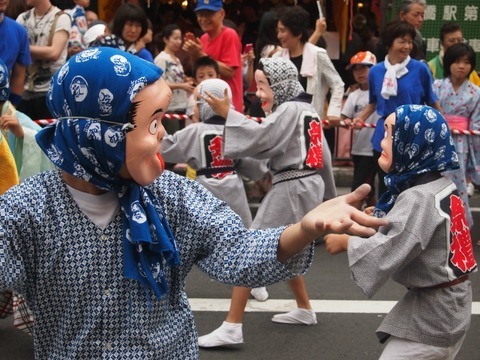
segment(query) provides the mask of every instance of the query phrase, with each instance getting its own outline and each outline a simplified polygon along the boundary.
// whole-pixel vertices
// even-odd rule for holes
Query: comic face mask
[[[162,70],[152,63],[147,62],[134,55],[117,49],[100,47],[86,50],[69,59],[57,72],[53,78],[47,96],[47,103],[53,115],[59,119],[56,128],[46,128],[36,136],[40,146],[47,155],[58,167],[74,176],[93,183],[102,189],[118,191],[121,187],[127,185],[132,178],[136,180],[136,173],[140,168],[125,169],[126,159],[127,136],[136,139],[128,142],[139,141],[142,145],[144,141],[139,139],[140,128],[148,127],[143,123],[154,116],[151,107],[166,108],[171,92],[161,80]],[[138,184],[146,186],[143,168]],[[147,100],[145,93],[155,97]],[[150,133],[144,131],[144,137]],[[160,118],[163,114],[155,114]],[[158,168],[154,172],[158,174]],[[140,162],[138,158],[134,161]]]
[[[260,67],[255,73],[255,78],[257,82],[258,89],[256,94],[262,101],[262,108],[267,113],[275,111],[278,106],[297,97],[304,92],[303,88],[298,80],[298,72],[295,66],[290,60],[279,57],[263,58],[259,61]],[[260,80],[260,86],[258,84]]]
[[[378,163],[380,167],[383,171],[387,173],[391,170],[393,162],[393,149],[392,151],[393,143],[393,128],[395,124],[396,118],[395,112],[386,117],[385,124],[385,135],[381,142],[382,152],[380,158],[378,159]]]
[[[267,78],[264,72],[260,70],[256,70],[255,75],[255,79],[257,86],[256,96],[260,99],[262,108],[267,115],[272,111],[274,104],[274,96],[273,91],[270,86]]]
[[[171,91],[166,83],[162,78],[146,87],[136,95],[133,103],[136,108],[134,119],[135,129],[127,133],[126,138],[126,149],[125,168],[120,172],[120,176],[125,177],[130,177],[141,186],[145,186],[153,182],[154,179],[161,175],[165,167],[164,161],[160,154],[162,140],[165,135],[165,130],[161,121],[170,101],[171,95]]]

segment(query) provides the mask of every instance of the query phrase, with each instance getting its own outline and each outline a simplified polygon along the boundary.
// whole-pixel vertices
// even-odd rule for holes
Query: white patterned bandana
[[[218,79],[208,79],[203,81],[199,84],[198,91],[198,96],[199,100],[198,104],[199,112],[199,117],[200,121],[206,121],[216,115],[218,115],[205,100],[203,100],[201,96],[204,95],[205,91],[216,97],[224,99],[225,93],[225,89],[227,89],[229,100],[230,98],[230,107],[233,108],[232,101],[232,94],[230,86],[224,80]]]
[[[69,59],[54,75],[47,96],[47,104],[52,113],[59,119],[55,125],[47,127],[38,133],[36,138],[39,145],[52,162],[61,169],[102,189],[118,193],[123,212],[124,248],[124,275],[141,283],[146,289],[150,288],[157,298],[161,298],[168,290],[163,270],[165,265],[174,266],[179,264],[179,257],[174,238],[161,208],[149,189],[141,186],[132,180],[122,179],[118,174],[125,162],[126,150],[126,131],[134,129],[134,98],[143,88],[159,79],[163,72],[159,67],[136,56],[117,49],[100,47],[86,50]]]
[[[277,57],[270,58],[263,58],[259,60],[263,67],[263,71],[269,82],[274,95],[274,103],[272,109],[273,112],[278,106],[299,96],[304,90],[298,79],[298,71],[294,64],[288,59]]]

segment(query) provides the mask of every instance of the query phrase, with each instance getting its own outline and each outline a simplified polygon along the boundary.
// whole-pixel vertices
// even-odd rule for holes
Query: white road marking
[[[389,312],[397,302],[395,301],[356,300],[310,300],[314,311],[320,313],[347,313],[370,314],[385,314]],[[250,299],[247,304],[245,312],[287,312],[297,307],[296,306],[295,300],[271,299],[264,302],[260,302]],[[193,311],[228,312],[230,304],[230,299],[189,298],[189,302]],[[480,315],[480,302],[473,302],[472,307],[472,315]]]

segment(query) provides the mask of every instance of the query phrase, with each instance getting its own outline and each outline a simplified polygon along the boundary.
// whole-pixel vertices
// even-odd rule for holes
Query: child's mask
[[[264,110],[275,111],[278,106],[299,96],[304,90],[298,79],[298,72],[294,64],[290,60],[279,57],[272,58],[264,58],[260,59],[261,71],[268,80],[265,84],[269,86],[262,89],[266,91],[264,100],[262,98],[262,103],[266,101]],[[259,75],[258,69],[255,74],[256,80],[257,82],[257,74]],[[272,94],[272,95],[268,92],[268,87]],[[269,98],[273,95],[273,101]]]

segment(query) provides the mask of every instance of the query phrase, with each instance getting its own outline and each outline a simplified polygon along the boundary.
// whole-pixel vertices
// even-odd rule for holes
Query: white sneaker
[[[468,183],[467,186],[467,193],[469,197],[472,197],[473,196],[475,192],[475,188],[473,184],[474,183]]]
[[[274,315],[271,320],[276,323],[293,324],[313,325],[317,324],[316,314],[313,309],[304,309],[298,308],[287,313]]]
[[[268,299],[269,295],[266,289],[266,287],[259,287],[257,288],[252,288],[251,290],[251,294],[257,301],[262,302],[266,301]]]
[[[209,334],[199,337],[198,340],[199,347],[217,347],[221,346],[239,344],[243,343],[243,339],[242,324],[237,324],[231,323],[224,321],[221,326]]]

